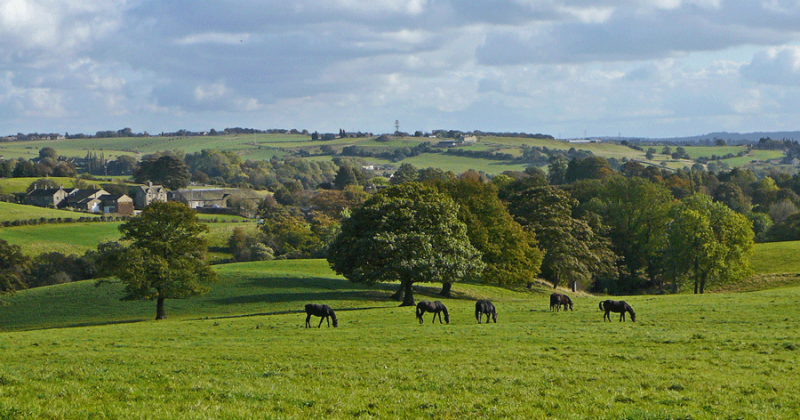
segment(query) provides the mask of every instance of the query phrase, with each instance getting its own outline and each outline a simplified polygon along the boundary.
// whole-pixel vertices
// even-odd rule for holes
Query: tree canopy
[[[6,241],[0,238],[0,295],[14,293],[16,290],[25,289],[25,279],[30,269],[30,259],[23,255],[20,246],[10,244]]]
[[[141,214],[119,226],[123,241],[131,241],[129,246],[103,244],[97,249],[100,251],[99,264],[101,275],[118,277],[125,286],[125,295],[121,300],[157,300],[157,312],[156,319],[165,319],[164,299],[181,299],[204,294],[209,289],[204,285],[215,280],[216,275],[205,259],[206,241],[200,234],[208,231],[207,226],[199,222],[195,212],[182,203],[174,202],[154,202],[143,210]]]
[[[413,182],[394,186],[378,192],[342,222],[341,231],[329,248],[328,261],[333,269],[351,281],[370,284],[400,280],[405,290],[403,306],[414,305],[412,285],[418,282],[456,282],[465,278],[477,278],[484,267],[480,253],[470,244],[466,226],[456,218],[460,207],[449,197],[433,187]]]
[[[570,284],[580,280],[586,287],[598,276],[610,276],[615,274],[614,264],[615,256],[609,247],[608,241],[596,233],[585,220],[572,217],[572,209],[579,203],[563,190],[550,186],[530,188],[511,197],[510,211],[519,223],[534,233],[540,246],[545,252],[542,268],[542,275],[556,286],[566,279]]]
[[[672,210],[672,220],[667,231],[668,237],[668,245],[665,257],[667,270],[673,281],[675,292],[685,278],[693,283],[695,293],[703,293],[707,284],[726,282],[733,279],[745,277],[752,273],[749,263],[754,247],[752,226],[746,217],[733,211],[722,203],[712,202],[710,197],[702,194],[695,194],[685,199]]]

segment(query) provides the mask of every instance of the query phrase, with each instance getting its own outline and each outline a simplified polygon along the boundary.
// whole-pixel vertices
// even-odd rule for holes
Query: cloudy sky
[[[258,0],[0,0],[0,135],[35,132],[88,132],[129,127],[138,132],[221,129],[226,127],[293,128],[332,132],[342,128],[349,131],[392,132],[397,119],[402,131],[444,129],[540,132],[564,138],[607,135],[669,137],[723,131],[738,132],[800,130],[800,0],[304,0],[282,1]]]

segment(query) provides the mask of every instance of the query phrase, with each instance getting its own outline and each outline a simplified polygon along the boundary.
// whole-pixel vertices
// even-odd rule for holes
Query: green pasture
[[[800,241],[788,241],[784,242],[760,243],[755,245],[755,251],[751,261],[751,265],[754,271],[759,274],[794,273],[800,274]]]
[[[25,193],[30,185],[41,178],[35,177],[23,177],[19,178],[0,178],[0,192],[7,193]],[[50,177],[48,178],[57,184],[61,185],[65,188],[73,188],[74,178],[64,177]],[[87,180],[89,183],[94,181]]]
[[[0,229],[0,238],[12,244],[19,245],[22,249],[23,254],[33,256],[50,252],[57,252],[67,255],[81,255],[90,250],[96,250],[98,244],[102,242],[117,240],[121,237],[118,228],[122,222],[83,222],[77,223],[43,224],[26,226],[8,227]],[[235,216],[213,215],[201,215],[200,221],[231,220],[225,223],[208,223],[209,231],[206,235],[209,245],[210,253],[209,257],[212,262],[220,262],[230,259],[230,254],[227,248],[227,241],[235,227],[240,226],[246,227],[255,226],[254,222]],[[83,213],[73,213],[72,214],[83,215]]]
[[[597,306],[602,297],[574,296],[574,312],[549,312],[548,291],[517,291],[478,285],[454,285],[456,299],[437,298],[433,285],[420,289],[416,299],[442,300],[450,310],[449,325],[432,324],[428,313],[420,326],[412,308],[400,308],[387,297],[396,285],[364,287],[339,278],[318,261],[278,261],[217,266],[221,281],[203,298],[167,302],[167,320],[155,322],[154,302],[119,302],[119,286],[94,287],[90,281],[19,292],[0,308],[0,323],[7,332],[0,332],[0,418],[126,418],[225,419],[388,418],[718,419],[722,418],[787,419],[800,417],[800,377],[795,370],[800,349],[800,287],[748,293],[624,297],[636,310],[637,322],[604,322]],[[320,318],[312,318],[313,329],[305,329],[302,308],[306,302],[328,303],[337,311],[339,328],[316,328]],[[499,311],[498,324],[478,325],[473,314],[474,298],[492,298]]]
[[[67,210],[45,208],[28,205],[16,204],[14,203],[0,202],[0,222],[20,220],[38,220],[42,218],[49,219],[55,219],[59,218],[66,219],[70,218],[74,219],[78,219],[82,217],[95,218],[101,216],[98,214],[86,213]]]
[[[720,162],[724,162],[733,167],[740,167],[750,163],[754,160],[765,161],[773,159],[778,159],[784,157],[784,152],[772,150],[753,150],[745,156],[721,160]]]
[[[482,159],[460,156],[447,155],[443,154],[425,154],[405,159],[399,163],[408,163],[419,169],[432,167],[441,169],[444,171],[453,171],[456,175],[471,170],[478,171],[493,175],[499,174],[507,170],[514,171],[523,171],[529,165],[525,164],[512,164],[506,161]]]

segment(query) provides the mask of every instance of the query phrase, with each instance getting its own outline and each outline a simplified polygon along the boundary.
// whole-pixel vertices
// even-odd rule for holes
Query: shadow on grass
[[[295,293],[272,293],[245,295],[212,300],[213,303],[223,305],[265,303],[308,302],[319,302],[345,300],[391,300],[389,294],[384,290],[367,291],[361,290],[359,291],[341,291],[319,292]]]

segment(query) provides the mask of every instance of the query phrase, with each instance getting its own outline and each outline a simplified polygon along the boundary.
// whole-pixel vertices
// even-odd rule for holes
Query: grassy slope
[[[28,226],[10,227],[0,229],[0,238],[5,240],[12,244],[20,245],[24,254],[29,255],[36,255],[48,252],[59,252],[65,254],[82,254],[87,251],[96,249],[98,243],[107,241],[116,240],[120,237],[118,227],[121,222],[93,222],[85,223],[45,224]],[[246,222],[241,218],[230,216],[220,216],[204,215],[200,220],[217,218],[221,220],[230,218],[231,223],[208,223],[209,229],[207,236],[212,253],[211,257],[213,261],[225,260],[231,256],[219,249],[226,247],[227,240],[235,227],[240,226],[247,227],[256,226],[252,221]]]
[[[94,214],[78,212],[67,210],[52,209],[12,203],[0,202],[0,221],[28,220],[44,218],[48,219],[55,218],[60,218],[65,219],[69,218],[76,219],[83,217],[88,217],[95,218],[100,216],[98,214]]]
[[[335,278],[321,261],[277,261],[218,267],[223,281],[205,298],[168,302],[168,321],[153,322],[154,303],[117,302],[112,289],[76,284],[20,293],[1,311],[0,323],[17,322],[24,307],[29,317],[56,317],[65,323],[148,320],[140,323],[6,333],[0,333],[4,362],[0,367],[0,418],[19,418],[111,418],[565,418],[634,419],[679,418],[796,418],[800,413],[800,376],[793,374],[800,345],[800,287],[734,295],[625,297],[637,311],[637,323],[602,322],[596,297],[576,296],[574,312],[550,313],[546,293],[517,292],[475,285],[454,286],[469,299],[442,299],[451,311],[450,325],[430,325],[430,315],[420,327],[411,308],[400,308],[385,298],[392,288],[366,288]],[[304,329],[301,308],[306,301],[329,302],[337,311],[341,328]],[[478,325],[472,315],[475,293],[494,300],[499,310],[499,324]],[[88,298],[89,291],[108,295]]]

